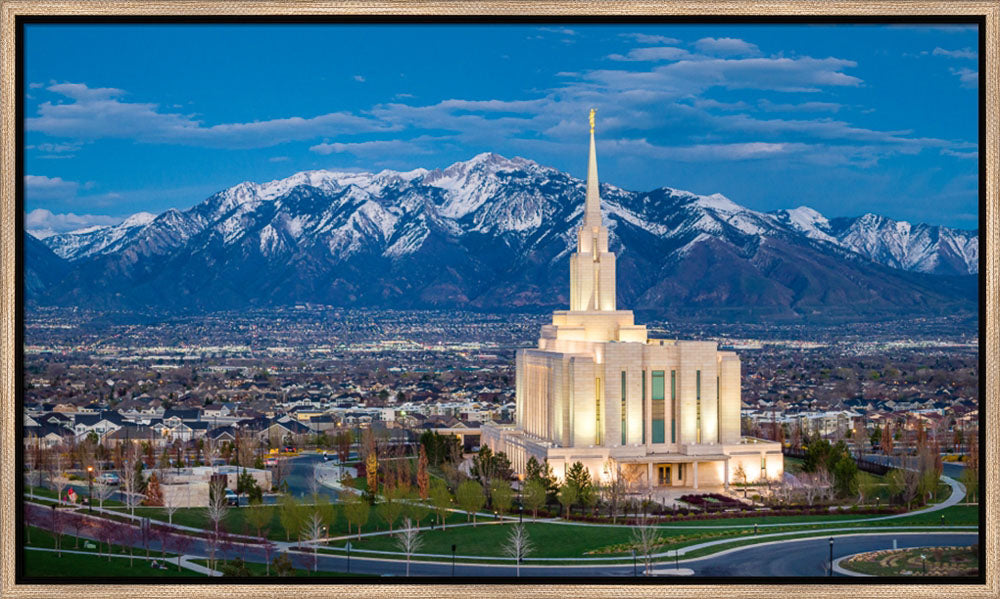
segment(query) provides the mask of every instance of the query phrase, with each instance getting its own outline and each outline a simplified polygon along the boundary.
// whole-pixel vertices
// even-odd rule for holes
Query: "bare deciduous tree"
[[[325,527],[323,523],[323,518],[321,514],[318,510],[314,510],[306,519],[301,532],[302,536],[312,541],[312,545],[314,561],[314,573],[318,568],[317,542],[323,537]]]
[[[219,524],[225,517],[228,511],[228,506],[225,493],[225,483],[220,478],[211,482],[209,502],[206,510],[206,514],[213,525],[213,530],[217,533],[219,529]]]
[[[172,518],[179,508],[179,502],[175,492],[163,493],[163,508],[168,516],[168,523],[172,525]],[[190,485],[185,485],[189,494],[190,491]]]
[[[404,526],[396,536],[396,544],[400,551],[405,554],[407,559],[406,570],[406,576],[410,575],[410,562],[411,556],[419,550],[423,543],[423,539],[419,535],[419,528],[414,527],[412,522],[408,517],[403,520],[402,526]]]
[[[134,516],[134,509],[141,497],[137,492],[137,476],[136,469],[139,463],[140,456],[134,444],[128,443],[122,452],[121,459],[121,465],[122,473],[120,479],[120,483],[124,502],[130,511],[130,515]]]
[[[608,504],[613,523],[616,523],[617,514],[625,499],[628,489],[628,484],[620,466],[607,464],[605,466],[608,473],[605,484],[602,487],[604,498]]]
[[[506,543],[503,549],[505,554],[515,560],[516,576],[520,577],[520,565],[524,557],[533,551],[534,547],[523,524],[519,523],[512,526],[508,535]]]
[[[644,575],[649,576],[652,574],[653,557],[654,552],[663,542],[658,529],[644,514],[639,520],[636,526],[632,526],[632,544],[635,551],[641,555],[644,565]]]

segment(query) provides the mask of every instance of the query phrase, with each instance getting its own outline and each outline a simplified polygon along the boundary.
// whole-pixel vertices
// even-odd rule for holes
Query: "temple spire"
[[[594,130],[595,128],[595,117],[596,109],[591,108],[589,113],[590,131],[590,144],[584,222],[584,227],[592,227],[601,226],[602,222],[600,203],[600,198]]]

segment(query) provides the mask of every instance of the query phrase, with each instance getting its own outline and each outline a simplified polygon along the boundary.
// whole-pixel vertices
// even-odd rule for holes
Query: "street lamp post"
[[[922,564],[923,574],[927,575],[926,574],[926,556],[925,554],[921,554],[920,556],[922,560]]]
[[[92,513],[93,493],[93,466],[87,466],[88,478],[88,513]]]
[[[633,563],[634,564],[633,571],[633,576],[637,578],[637,553],[635,549],[633,547],[632,551]]]
[[[455,558],[457,546],[456,544],[452,544],[451,548],[453,557],[452,562],[452,577],[456,576],[455,575]]]
[[[347,553],[347,573],[350,573],[350,560],[351,544],[349,540],[346,545]]]
[[[829,539],[829,576],[832,577],[833,573],[833,550],[834,540],[831,536]]]

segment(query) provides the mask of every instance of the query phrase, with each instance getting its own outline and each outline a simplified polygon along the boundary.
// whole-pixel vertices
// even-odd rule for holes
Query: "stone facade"
[[[632,311],[616,309],[615,255],[608,250],[608,233],[601,216],[594,133],[591,129],[585,217],[577,235],[577,250],[570,258],[570,310],[554,312],[551,325],[543,325],[537,348],[519,350],[516,357],[516,412],[514,426],[487,424],[482,427],[482,443],[507,454],[516,471],[523,473],[529,457],[548,461],[560,478],[572,463],[580,460],[597,480],[606,478],[611,469],[630,468],[647,487],[670,486],[728,485],[738,465],[742,465],[749,483],[761,479],[762,472],[772,479],[782,476],[783,464],[780,444],[740,438],[740,359],[734,352],[719,350],[715,342],[648,338],[645,325],[635,325]]]

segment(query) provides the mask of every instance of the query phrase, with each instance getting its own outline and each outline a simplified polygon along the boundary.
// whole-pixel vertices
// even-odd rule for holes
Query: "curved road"
[[[726,552],[687,562],[686,567],[694,569],[695,576],[784,577],[807,576],[829,576],[830,554],[829,536],[824,538],[776,542],[763,545],[752,545],[730,553]],[[860,534],[845,536],[834,536],[833,558],[864,552],[893,548],[894,539],[898,548],[971,544],[977,542],[978,533],[921,533]]]

